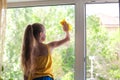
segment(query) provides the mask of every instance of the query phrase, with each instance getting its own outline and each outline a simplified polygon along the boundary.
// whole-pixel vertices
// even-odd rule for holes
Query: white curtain
[[[5,35],[6,21],[6,11],[7,5],[6,0],[0,0],[0,74],[1,76],[2,66],[2,62],[4,51],[4,45]]]

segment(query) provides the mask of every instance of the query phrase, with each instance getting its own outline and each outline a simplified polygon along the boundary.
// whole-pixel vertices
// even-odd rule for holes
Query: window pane
[[[14,8],[8,9],[7,14],[7,20],[6,37],[5,46],[4,63],[3,68],[4,68],[2,76],[3,80],[22,80],[23,77],[22,72],[20,68],[20,58],[21,54],[20,53],[22,41],[23,34],[25,27],[29,24],[31,24],[37,22],[44,24],[46,28],[46,33],[47,37],[46,42],[47,43],[54,40],[59,40],[62,38],[64,38],[64,34],[65,35],[60,24],[60,21],[65,18],[66,18],[68,22],[72,25],[72,31],[70,31],[71,41],[62,46],[54,50],[53,55],[53,71],[55,78],[55,80],[74,80],[74,67],[73,69],[75,59],[74,52],[75,37],[74,36],[75,32],[74,28],[75,20],[75,14],[74,5],[60,5],[58,6],[54,6],[36,7],[16,8]]]
[[[87,80],[119,80],[120,78],[120,42],[119,19],[119,7],[118,3],[109,3],[107,4],[86,4],[86,16],[87,34]]]

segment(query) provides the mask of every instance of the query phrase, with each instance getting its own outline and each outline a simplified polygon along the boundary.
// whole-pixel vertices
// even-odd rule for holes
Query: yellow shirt
[[[30,80],[36,78],[45,76],[49,76],[53,78],[52,69],[52,59],[50,51],[48,46],[47,45],[48,50],[48,54],[47,55],[39,56],[34,59],[35,61],[34,60],[35,64],[33,62],[33,65],[31,67],[31,72],[29,76],[29,79],[27,80]]]

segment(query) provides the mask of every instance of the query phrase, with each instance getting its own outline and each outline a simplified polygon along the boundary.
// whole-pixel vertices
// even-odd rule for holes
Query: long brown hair
[[[31,25],[29,25],[27,26],[24,33],[23,41],[22,48],[21,63],[23,71],[25,76],[28,76],[30,69],[29,71],[31,64],[31,54],[33,50],[33,47],[35,42],[39,42],[40,36],[40,32],[43,32],[43,27],[42,29],[43,25],[39,23],[35,23]]]

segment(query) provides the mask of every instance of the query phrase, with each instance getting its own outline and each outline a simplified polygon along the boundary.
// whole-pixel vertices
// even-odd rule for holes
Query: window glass
[[[87,80],[116,80],[120,79],[120,38],[119,15],[119,7],[118,3],[107,3],[105,4],[86,4],[86,15],[87,39],[87,61],[87,68],[86,66],[87,72]]]
[[[53,6],[35,7],[15,8],[11,8],[7,10],[7,21],[5,46],[5,53],[3,59],[3,69],[2,76],[3,80],[22,80],[23,78],[22,69],[21,71],[20,64],[21,49],[23,34],[25,29],[28,24],[31,24],[37,22],[44,24],[46,28],[46,37],[47,35],[46,43],[47,43],[54,40],[59,40],[63,38],[64,38],[65,34],[62,29],[60,22],[61,20],[65,19],[71,24],[72,28],[72,29],[70,32],[71,39],[70,42],[66,43],[67,44],[60,46],[62,47],[56,48],[53,52],[53,71],[55,79],[56,80],[74,80],[74,64],[75,58],[74,54],[75,42],[75,25],[75,6],[73,5],[61,5],[57,6]]]

